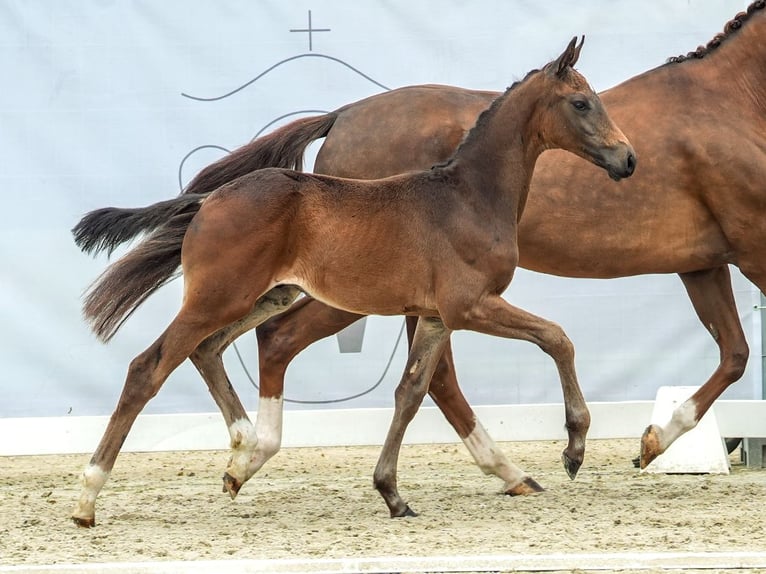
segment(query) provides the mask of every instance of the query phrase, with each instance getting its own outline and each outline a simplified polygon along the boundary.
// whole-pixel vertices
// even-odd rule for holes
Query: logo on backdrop
[[[313,34],[319,32],[330,32],[331,28],[313,28],[311,11],[308,10],[308,28],[289,29],[289,33],[308,33],[309,52],[286,58],[274,64],[239,86],[226,93],[216,96],[204,97],[182,92],[181,97],[200,102],[214,102],[226,99],[246,89],[271,72],[282,66],[301,59],[317,59],[328,60],[346,68],[378,87],[386,91],[391,89],[340,58],[320,53],[313,52]],[[255,139],[276,123],[293,116],[328,113],[328,110],[316,109],[302,109],[286,113],[271,120],[256,131],[252,139]],[[202,150],[213,149],[226,153],[232,151],[225,147],[214,144],[206,144],[194,148],[185,155],[178,168],[178,176],[179,186],[183,189],[184,183],[183,172],[185,164],[191,156]]]
[[[376,80],[342,59],[325,54],[314,52],[314,34],[331,32],[331,28],[314,27],[311,10],[308,10],[307,27],[288,29],[291,34],[305,34],[308,41],[308,52],[286,58],[272,65],[241,85],[221,95],[205,97],[182,92],[180,96],[195,101],[205,103],[217,102],[233,96],[245,90],[276,69],[298,60],[309,59],[331,61],[353,72],[374,85],[386,91],[391,88]],[[362,349],[367,318],[363,318],[339,332],[336,336],[340,353],[359,353]],[[367,394],[377,388],[386,376],[404,333],[404,320],[401,325],[394,347],[382,373],[374,384],[362,392],[338,399],[309,401],[285,398],[286,402],[309,404],[323,404],[349,401]],[[233,151],[224,146],[216,144],[204,144],[191,149],[182,159],[178,168],[178,180],[180,191],[185,187],[184,168],[189,159],[202,150],[215,150],[225,155]],[[328,113],[328,110],[316,109],[302,109],[289,112],[272,119],[255,132],[251,141],[258,137],[274,125],[288,118],[307,115]],[[246,365],[235,342],[233,347],[244,372],[250,383],[258,389],[257,384]]]

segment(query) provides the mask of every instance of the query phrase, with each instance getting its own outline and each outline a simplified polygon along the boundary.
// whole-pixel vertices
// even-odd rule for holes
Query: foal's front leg
[[[205,381],[224,418],[230,433],[232,454],[223,478],[223,492],[228,492],[232,499],[236,497],[242,485],[254,475],[281,447],[282,419],[282,396],[261,397],[255,427],[251,422],[236,392],[230,383],[223,364],[222,355],[226,348],[242,334],[256,327],[271,317],[289,308],[300,293],[297,287],[287,285],[275,287],[259,299],[250,314],[213,334],[200,344],[190,357],[198,371]]]
[[[529,341],[538,345],[543,351],[554,359],[559,373],[564,399],[566,428],[568,433],[568,444],[562,454],[562,458],[567,474],[574,479],[584,459],[585,441],[590,422],[590,415],[577,380],[574,363],[574,347],[562,328],[554,323],[511,305],[500,296],[493,295],[484,297],[481,301],[468,304],[454,304],[449,307],[455,310],[454,317],[446,312],[445,321],[452,329],[462,328],[502,337]]]
[[[374,485],[384,499],[389,509],[391,517],[412,516],[416,515],[399,495],[397,488],[397,470],[398,458],[404,434],[408,425],[418,410],[428,390],[428,386],[439,358],[449,338],[450,332],[439,318],[421,317],[418,322],[405,370],[401,380],[395,392],[395,405],[393,418],[373,475]]]

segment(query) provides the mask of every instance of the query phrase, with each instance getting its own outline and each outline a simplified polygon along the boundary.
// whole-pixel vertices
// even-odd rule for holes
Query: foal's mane
[[[490,106],[481,112],[472,128],[466,133],[461,142],[457,147],[450,158],[442,162],[433,165],[431,170],[447,167],[452,164],[455,158],[463,147],[478,136],[476,134],[481,131],[512,90],[523,83],[529,78],[541,70],[537,69],[533,69],[526,74],[522,79],[514,82],[500,95],[493,100]]]
[[[766,0],[756,0],[749,5],[745,12],[740,12],[724,26],[723,32],[718,34],[704,46],[700,46],[695,50],[690,52],[685,55],[681,55],[668,58],[667,63],[676,63],[685,61],[691,59],[701,59],[718,47],[747,21],[755,11],[763,9],[766,5]]]

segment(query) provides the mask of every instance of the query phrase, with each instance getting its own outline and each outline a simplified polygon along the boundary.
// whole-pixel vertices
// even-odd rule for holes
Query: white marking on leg
[[[481,424],[477,420],[475,428],[463,441],[479,468],[486,474],[493,474],[505,482],[505,490],[515,487],[530,475],[511,462],[497,446]]]
[[[259,407],[256,422],[256,428],[259,439],[248,466],[248,478],[254,474],[272,457],[280,450],[282,437],[283,415],[283,397],[263,398],[259,399]]]
[[[251,454],[256,448],[258,441],[257,433],[255,428],[249,420],[245,419],[239,419],[231,424],[229,430],[231,439],[230,444],[232,451],[231,457],[227,469],[227,473],[243,483],[246,478],[247,470]]]
[[[670,421],[665,426],[660,434],[660,446],[663,452],[681,435],[695,427],[697,423],[697,406],[695,401],[690,397],[674,410]]]
[[[81,476],[81,480],[83,487],[80,497],[76,505],[72,517],[84,519],[94,519],[95,515],[95,502],[98,495],[109,477],[109,473],[103,470],[97,465],[90,465],[86,467]]]
[[[230,429],[232,456],[227,469],[227,473],[243,483],[253,476],[281,447],[282,429],[283,401],[281,397],[275,398],[260,398],[255,427],[246,419],[237,420],[231,425]]]

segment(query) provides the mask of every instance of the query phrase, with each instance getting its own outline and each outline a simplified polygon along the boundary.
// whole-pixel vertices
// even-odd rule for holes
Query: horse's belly
[[[336,272],[332,274],[324,273],[319,269],[305,274],[297,273],[278,277],[275,283],[295,285],[314,298],[334,308],[365,315],[431,315],[436,313],[435,299],[431,288],[413,276],[404,275],[400,277],[392,273],[387,276],[377,272],[367,274],[356,271],[348,273]]]

